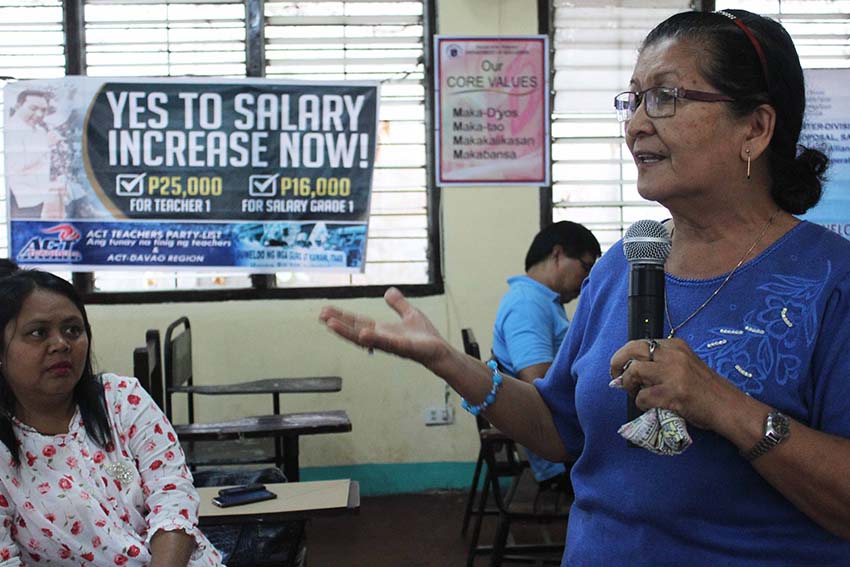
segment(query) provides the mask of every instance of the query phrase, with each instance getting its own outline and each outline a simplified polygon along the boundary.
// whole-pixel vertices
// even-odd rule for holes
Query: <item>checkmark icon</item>
[[[273,175],[251,175],[249,178],[249,195],[257,197],[268,197],[277,195],[277,179],[280,174],[275,174]]]
[[[144,191],[144,185],[143,180],[146,174],[147,173],[139,173],[137,174],[120,174],[116,176],[115,188],[116,188],[116,196],[141,196]]]

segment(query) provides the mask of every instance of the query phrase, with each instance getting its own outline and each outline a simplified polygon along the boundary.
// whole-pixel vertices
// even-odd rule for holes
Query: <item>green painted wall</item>
[[[361,496],[370,496],[405,493],[413,493],[437,490],[465,490],[469,488],[474,471],[475,462],[433,462],[429,463],[405,463],[371,464],[306,468],[300,472],[303,481],[327,480],[349,478],[360,483]]]

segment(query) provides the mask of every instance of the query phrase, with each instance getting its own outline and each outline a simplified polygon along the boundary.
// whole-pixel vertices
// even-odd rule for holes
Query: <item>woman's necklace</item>
[[[704,309],[719,293],[745,261],[765,235],[779,211],[778,208],[770,217],[758,236],[736,265],[721,283],[707,299],[693,312],[680,323],[674,326],[670,316],[666,291],[664,299],[665,303],[665,314],[670,330],[667,339],[673,338],[676,332]]]

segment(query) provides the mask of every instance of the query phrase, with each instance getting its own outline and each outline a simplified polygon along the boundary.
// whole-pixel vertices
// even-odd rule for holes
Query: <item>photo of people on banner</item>
[[[75,270],[105,266],[167,266],[179,269],[249,267],[265,272],[291,268],[359,272],[363,270],[376,143],[378,92],[377,83],[302,83],[254,79],[240,80],[160,79],[156,81],[68,77],[52,80],[22,81],[6,85],[5,155],[11,255],[22,265],[67,265]]]

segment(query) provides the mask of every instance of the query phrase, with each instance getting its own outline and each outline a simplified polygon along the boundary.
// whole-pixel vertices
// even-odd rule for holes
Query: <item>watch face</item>
[[[788,417],[781,413],[777,412],[774,412],[769,414],[767,422],[767,434],[773,433],[778,439],[783,439],[787,438],[790,432],[790,421]]]

